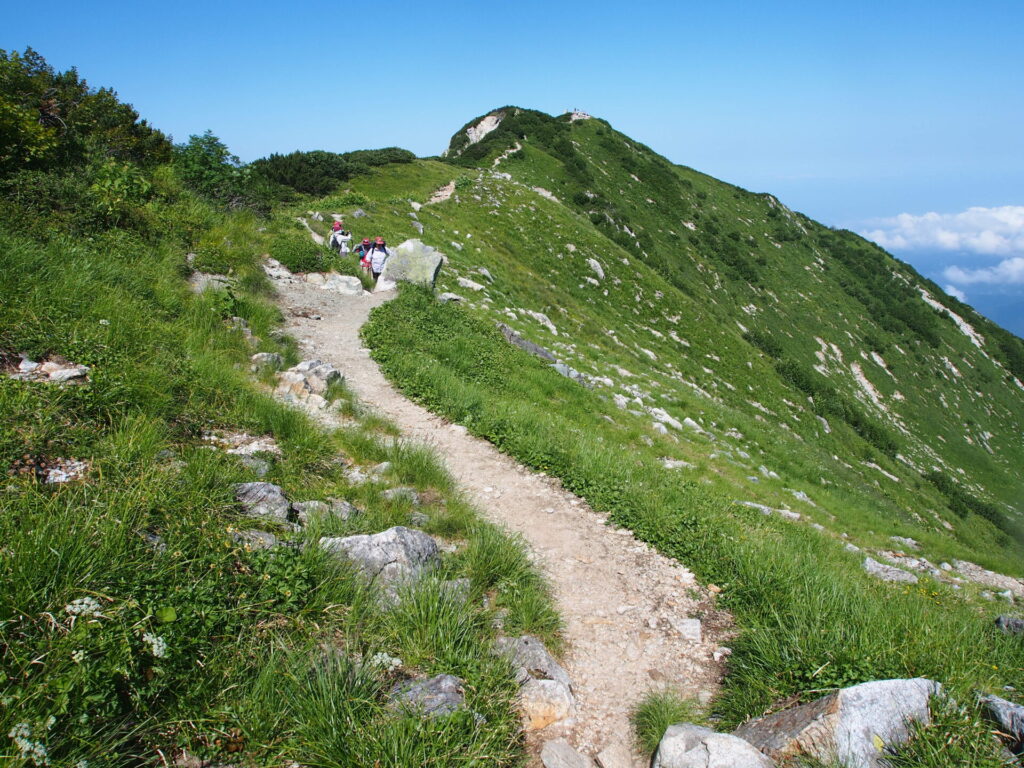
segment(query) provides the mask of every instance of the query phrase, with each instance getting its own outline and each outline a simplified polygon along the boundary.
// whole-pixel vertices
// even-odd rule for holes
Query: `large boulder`
[[[237,483],[234,488],[236,498],[241,505],[245,515],[256,517],[267,517],[286,522],[290,509],[290,503],[279,486],[265,482]]]
[[[365,292],[362,283],[358,277],[331,272],[324,275],[323,288],[342,295],[356,296],[360,296]]]
[[[653,768],[773,768],[775,763],[746,741],[733,735],[718,733],[706,727],[685,723],[670,726],[666,731],[651,764]]]
[[[793,756],[806,755],[826,763],[837,762],[848,768],[878,768],[883,765],[884,749],[903,742],[909,737],[911,722],[930,723],[929,699],[941,691],[939,684],[924,678],[873,681],[850,687],[803,705],[749,721],[735,730],[735,735],[747,741],[776,760],[783,760]]]
[[[370,581],[386,587],[391,587],[404,582],[414,581],[434,567],[439,562],[439,552],[435,540],[423,531],[396,526],[380,533],[337,538],[323,537],[319,543],[322,548],[351,562],[361,574]]]
[[[575,712],[575,700],[568,686],[562,682],[554,680],[530,678],[520,690],[519,697],[519,705],[523,720],[524,731],[540,730],[554,723],[570,717]]]
[[[375,290],[380,291],[392,289],[397,282],[402,281],[433,287],[436,278],[444,261],[444,254],[422,243],[418,238],[405,241],[393,249],[391,255],[386,261]]]

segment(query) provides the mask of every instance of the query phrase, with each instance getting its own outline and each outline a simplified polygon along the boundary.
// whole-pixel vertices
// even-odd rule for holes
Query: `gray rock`
[[[999,726],[1000,730],[1009,737],[1010,747],[1016,753],[1024,752],[1024,705],[1014,703],[994,695],[985,695],[979,699],[987,715]]]
[[[491,283],[493,283],[494,279],[490,272],[485,267],[481,267],[476,271]]]
[[[247,455],[243,455],[239,457],[242,465],[249,469],[259,477],[264,477],[269,472],[270,468],[269,462],[263,459]]]
[[[566,671],[554,658],[538,638],[528,635],[524,635],[518,638],[506,637],[497,638],[494,645],[495,652],[506,657],[516,670],[516,679],[521,685],[532,679],[547,679],[559,681],[568,689],[572,689],[571,681]]]
[[[322,364],[313,368],[306,373],[306,379],[313,393],[322,395],[331,384],[341,381],[342,373],[329,364]]]
[[[557,362],[550,366],[561,375],[582,385],[589,388],[593,386],[588,377],[584,374],[563,363]]]
[[[263,352],[252,355],[251,360],[252,364],[251,368],[254,372],[267,369],[275,371],[280,370],[283,365],[283,359],[280,354],[269,352]]]
[[[441,583],[441,591],[448,595],[458,602],[463,603],[468,601],[471,591],[471,581],[467,578],[457,578],[459,579],[447,580]]]
[[[444,254],[422,243],[419,239],[409,239],[394,248],[390,256],[386,261],[380,279],[380,283],[395,283],[402,281],[432,287],[444,261]]]
[[[445,716],[464,708],[463,680],[448,674],[441,674],[429,679],[404,681],[396,684],[391,690],[389,697],[392,705],[409,713],[431,718]]]
[[[347,500],[331,499],[327,501],[310,501],[293,503],[292,508],[297,522],[301,525],[305,526],[315,519],[337,520],[345,521],[360,513],[358,509]]]
[[[441,303],[445,303],[453,301],[456,302],[463,302],[464,298],[457,294],[450,292],[443,292],[438,297],[438,301]]]
[[[593,761],[577,752],[565,739],[557,739],[545,743],[541,751],[540,757],[544,768],[593,768]]]
[[[204,273],[196,271],[191,274],[188,279],[189,286],[193,292],[200,294],[208,290],[223,290],[230,287],[233,283],[233,279],[225,275]]]
[[[277,537],[270,533],[258,530],[235,531],[230,535],[234,542],[245,548],[253,550],[264,550],[276,547],[279,543]]]
[[[651,764],[652,768],[773,768],[774,762],[741,738],[727,734],[717,733],[708,728],[688,723],[671,725],[662,738]]]
[[[629,748],[623,740],[619,739],[615,739],[604,747],[596,756],[596,761],[599,768],[633,768],[633,756]]]
[[[996,618],[995,623],[996,627],[1001,631],[1008,634],[1015,634],[1017,635],[1024,634],[1024,619],[1007,615],[1001,615]]]
[[[916,584],[918,581],[918,577],[901,569],[880,563],[870,557],[866,557],[863,563],[863,567],[866,572],[878,579],[889,582],[902,583],[909,583]]]
[[[366,212],[361,209],[362,208],[357,208],[350,214],[351,218],[362,218],[367,216]]]
[[[920,546],[918,542],[912,538],[899,536],[889,536],[890,540],[898,544],[900,544],[912,550],[919,550]]]
[[[469,290],[478,292],[484,290],[485,286],[468,278],[458,276],[457,281],[460,286]]]
[[[56,382],[65,382],[86,377],[89,370],[89,366],[79,365],[60,368],[49,373],[49,381]]]
[[[508,326],[503,323],[499,323],[497,327],[508,342],[535,356],[550,362],[556,362],[556,356],[546,349],[523,338]]]
[[[319,543],[322,548],[351,562],[369,581],[389,586],[416,580],[435,566],[440,560],[437,544],[434,539],[421,531],[400,526],[396,526],[380,533],[369,535],[358,535],[340,538],[321,538]]]
[[[290,504],[279,486],[265,482],[238,483],[235,487],[235,496],[242,506],[244,515],[259,517],[268,517],[283,521],[287,520],[290,508]]]
[[[884,754],[881,750],[906,741],[910,734],[910,724],[914,722],[930,723],[929,698],[941,692],[941,686],[926,678],[873,681],[850,687],[806,704],[747,722],[735,730],[735,735],[746,740],[774,759],[783,760],[796,755],[805,754],[826,763],[837,762],[849,768],[880,768]]]
[[[359,278],[351,275],[342,275],[332,272],[326,275],[322,286],[325,290],[329,290],[340,295],[355,296],[361,296],[364,292],[364,288],[362,283]]]
[[[419,221],[412,221],[411,223],[413,227],[417,232],[418,234],[422,235],[424,230],[424,225]]]

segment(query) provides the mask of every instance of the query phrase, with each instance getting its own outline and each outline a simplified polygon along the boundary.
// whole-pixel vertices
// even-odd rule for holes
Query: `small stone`
[[[1017,635],[1024,634],[1024,618],[1013,617],[1008,615],[1001,615],[996,618],[995,623],[996,627],[1001,631],[1008,634],[1015,634]]]
[[[633,758],[629,747],[622,741],[616,738],[605,746],[596,756],[596,761],[599,768],[633,768]]]
[[[397,501],[406,500],[414,506],[418,506],[420,502],[419,496],[413,488],[409,487],[396,487],[384,491],[381,495],[384,499],[391,501]]]
[[[438,295],[438,300],[440,303],[455,302],[463,302],[464,298],[457,294],[449,292],[445,292]]]
[[[250,359],[252,363],[251,369],[255,372],[262,370],[269,370],[278,371],[283,365],[283,359],[280,354],[269,352],[263,352],[252,355]]]
[[[910,583],[915,584],[919,581],[917,576],[892,566],[882,564],[867,556],[863,563],[863,568],[871,575],[883,581],[901,583]]]
[[[568,689],[573,688],[568,674],[538,638],[528,635],[524,635],[518,638],[504,637],[496,639],[494,644],[495,652],[508,658],[516,672],[517,680],[521,685],[531,679],[550,679],[559,681]]]
[[[571,692],[565,684],[556,680],[542,679],[530,679],[520,688],[519,702],[524,720],[524,730],[528,731],[539,730],[570,716],[574,710],[574,700]]]
[[[580,755],[564,738],[545,742],[540,755],[544,768],[593,768],[593,762],[587,757]]]
[[[251,550],[264,550],[276,547],[279,543],[277,538],[272,534],[264,531],[256,530],[246,530],[244,531],[237,531],[231,534],[232,540],[237,544]]]
[[[263,459],[246,455],[242,455],[239,460],[245,467],[249,469],[258,477],[263,477],[267,475],[270,469],[270,463]]]

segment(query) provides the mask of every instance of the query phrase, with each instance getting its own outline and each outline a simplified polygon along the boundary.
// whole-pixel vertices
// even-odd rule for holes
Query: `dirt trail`
[[[611,527],[581,499],[562,489],[557,480],[529,471],[491,445],[406,399],[389,384],[360,342],[358,332],[372,308],[391,298],[393,293],[343,297],[297,279],[275,279],[288,331],[299,340],[305,358],[318,358],[339,368],[361,401],[397,423],[405,438],[429,444],[441,455],[455,477],[488,518],[523,537],[552,587],[565,625],[566,653],[563,662],[572,680],[577,702],[577,716],[530,736],[531,743],[564,736],[582,752],[594,756],[614,741],[630,743],[628,714],[632,705],[651,689],[669,686],[688,696],[704,698],[717,687],[720,670],[712,655],[716,648],[713,612],[705,620],[703,643],[684,638],[686,618],[699,616],[710,608],[689,571],[635,539],[629,531]],[[634,766],[647,765],[639,754],[634,754]],[[321,315],[320,321],[303,315]]]

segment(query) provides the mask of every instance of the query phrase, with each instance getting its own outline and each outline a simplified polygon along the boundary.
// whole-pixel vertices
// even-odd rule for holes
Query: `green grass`
[[[295,363],[295,345],[277,332],[280,320],[258,261],[284,233],[244,214],[223,215],[182,199],[149,202],[147,213],[169,224],[161,232],[109,231],[75,241],[37,239],[13,221],[0,223],[0,356],[9,363],[22,352],[37,360],[56,355],[91,366],[88,383],[65,387],[0,379],[0,466],[5,472],[16,459],[81,458],[91,467],[86,481],[49,487],[30,474],[6,478],[0,496],[0,658],[0,732],[16,734],[0,743],[0,760],[15,766],[59,765],[131,766],[188,753],[217,762],[411,766],[519,762],[522,754],[510,669],[489,651],[498,615],[515,630],[537,634],[557,646],[558,620],[545,586],[516,543],[480,520],[432,452],[394,440],[395,426],[366,412],[344,388],[332,392],[353,422],[327,435],[300,413],[275,402],[248,372],[250,354],[274,350]],[[459,550],[394,610],[387,610],[354,574],[312,545],[320,534],[368,533],[411,521],[409,503],[384,501],[380,490],[404,483],[421,491],[427,530],[454,543]],[[257,479],[236,457],[208,449],[201,436],[208,429],[242,430],[274,437],[283,452],[270,458],[268,481],[280,484],[292,500],[346,498],[362,511],[350,521],[309,527],[304,533],[238,516],[232,484]],[[483,727],[468,712],[428,721],[387,707],[387,693],[398,678],[443,672],[464,678],[468,708],[487,719]],[[194,248],[198,265],[233,277],[232,290],[193,295],[185,283],[185,252]],[[232,533],[261,527],[296,545],[266,552],[237,544]],[[365,466],[390,461],[384,484],[349,485],[339,458]],[[464,577],[471,580],[470,600],[458,600],[438,580]],[[365,662],[378,651],[403,660],[390,671]],[[250,342],[231,322],[244,317],[256,339]]]
[[[667,728],[672,725],[684,723],[705,724],[706,718],[701,709],[693,700],[685,698],[672,690],[650,692],[639,702],[633,710],[630,718],[637,741],[644,752],[651,754],[656,750]]]
[[[632,442],[630,428],[601,419],[601,395],[562,378],[544,364],[507,344],[494,328],[457,304],[437,304],[429,292],[408,288],[393,301],[376,309],[362,334],[383,370],[407,395],[490,441],[528,466],[561,478],[564,487],[586,498],[593,507],[694,570],[700,579],[723,587],[719,605],[732,611],[742,632],[733,642],[725,691],[714,707],[728,725],[758,714],[787,697],[879,678],[925,676],[939,681],[964,698],[972,689],[1024,684],[1024,650],[1018,640],[995,632],[991,612],[924,578],[916,588],[880,584],[862,572],[859,557],[845,552],[840,542],[807,527],[794,525],[735,505],[712,485],[679,479],[678,473],[660,468],[661,446]]]

